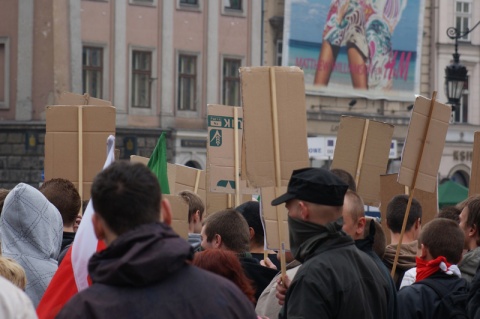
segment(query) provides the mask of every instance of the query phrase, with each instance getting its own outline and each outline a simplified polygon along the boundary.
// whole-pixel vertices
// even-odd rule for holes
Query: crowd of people
[[[397,195],[387,205],[386,223],[390,233],[389,242],[378,220],[365,215],[363,200],[356,191],[355,179],[345,171],[308,168],[293,171],[286,192],[269,203],[274,206],[284,205],[288,216],[290,251],[284,254],[287,261],[286,273],[282,274],[277,252],[264,250],[265,235],[260,212],[262,204],[252,200],[234,208],[228,208],[205,216],[205,205],[197,194],[185,190],[178,194],[189,206],[189,240],[179,237],[171,227],[173,213],[169,203],[162,195],[158,180],[146,166],[118,160],[98,174],[91,187],[91,200],[94,212],[90,221],[78,216],[83,203],[71,181],[56,178],[46,182],[38,189],[23,183],[10,190],[0,190],[0,318],[37,318],[36,309],[59,266],[74,242],[78,223],[92,223],[96,238],[105,243],[106,248],[91,257],[88,264],[88,273],[91,285],[73,296],[56,314],[56,318],[351,318],[465,318],[480,319],[480,195],[473,196],[454,207],[442,209],[432,221],[422,225],[422,206],[416,199],[412,200],[404,234],[401,230],[409,199],[407,195]]]

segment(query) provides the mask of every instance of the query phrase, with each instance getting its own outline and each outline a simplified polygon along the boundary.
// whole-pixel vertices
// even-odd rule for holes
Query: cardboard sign
[[[451,107],[442,103],[435,101],[430,120],[429,119],[431,100],[421,96],[417,96],[415,100],[407,135],[402,154],[402,160],[398,178],[398,182],[410,188],[420,189],[429,192],[435,192],[437,183],[437,176],[446,136],[451,115]],[[418,166],[418,174],[414,185],[415,172],[417,167],[417,163],[421,156],[421,161]]]
[[[378,206],[380,202],[380,181],[379,176],[386,173],[392,138],[394,128],[393,125],[361,118],[342,116],[340,123],[336,142],[335,151],[331,168],[340,168],[350,173],[354,178],[357,185],[357,191],[364,201],[366,205],[374,206]]]
[[[244,67],[240,69],[243,110],[243,132],[242,179],[248,180],[248,185],[256,188],[277,186],[276,179],[276,160],[280,163],[280,175],[281,185],[287,185],[293,170],[310,166],[307,142],[305,91],[303,71],[297,67],[273,67],[274,75],[274,83],[270,74],[270,67]],[[274,150],[277,139],[279,147],[278,153]],[[274,131],[274,127],[278,127],[278,136]],[[273,92],[277,92],[272,100]],[[273,118],[278,118],[275,124]],[[276,98],[276,103],[271,102]],[[279,158],[275,159],[277,153]]]
[[[187,203],[180,196],[174,195],[162,195],[163,198],[168,200],[170,203],[172,211],[172,222],[171,226],[174,231],[181,237],[188,240],[189,225],[188,220],[189,207]]]
[[[208,114],[207,118],[208,134],[209,138],[207,146],[207,164],[210,169],[210,181],[207,187],[213,192],[235,194],[236,190],[235,171],[235,144],[234,140],[235,136],[234,131],[234,109],[237,109],[238,119],[237,127],[238,131],[237,151],[240,159],[242,150],[243,124],[243,113],[242,108],[222,105],[208,105]],[[239,190],[241,194],[259,194],[260,190],[252,188],[248,188],[246,181],[240,180],[240,186]],[[241,167],[238,167],[238,173]]]
[[[472,166],[469,187],[469,196],[480,194],[480,133],[478,130],[474,135],[473,153],[472,160]]]
[[[273,250],[280,250],[282,247],[279,238],[278,216],[281,216],[283,226],[284,250],[290,250],[288,222],[287,212],[284,205],[272,206],[270,201],[287,192],[287,187],[283,186],[277,189],[277,195],[275,192],[275,187],[267,187],[261,188],[261,214],[263,226],[265,234],[266,248]],[[279,211],[277,216],[277,210]]]
[[[382,227],[386,235],[388,245],[390,242],[390,232],[387,226],[386,221],[387,208],[388,204],[394,196],[402,194],[410,195],[406,192],[409,189],[397,182],[398,174],[388,174],[380,176],[380,193],[381,203],[380,207]],[[416,189],[414,193],[414,198],[419,201],[422,207],[422,224],[424,225],[435,217],[438,212],[438,200],[437,191],[432,193]]]
[[[87,106],[75,104],[85,97],[70,93],[65,93],[60,101],[65,105],[46,106],[45,165],[45,181],[54,178],[62,178],[70,180],[77,188],[83,200],[90,199],[90,190],[93,179],[102,170],[106,157],[106,143],[108,136],[115,134],[116,116],[115,108],[110,106],[110,102],[97,99],[93,100],[99,105]],[[81,188],[78,182],[82,183]]]
[[[174,186],[172,194],[177,194],[184,190],[188,190],[196,193],[202,200],[205,204],[206,198],[206,188],[205,171],[193,168],[178,164],[173,165],[168,165],[169,177],[170,179],[170,172],[174,170],[175,179]]]
[[[69,92],[62,92],[58,97],[56,103],[58,105],[97,105],[110,106],[113,104],[109,101],[108,101],[92,97],[87,93],[86,93],[82,95]]]

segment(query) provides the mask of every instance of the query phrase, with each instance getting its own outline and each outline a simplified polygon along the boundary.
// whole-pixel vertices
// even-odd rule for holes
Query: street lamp
[[[455,52],[453,55],[453,63],[449,65],[445,68],[445,93],[448,99],[448,103],[452,105],[452,109],[455,110],[455,108],[459,106],[460,101],[463,91],[463,89],[468,78],[467,75],[467,68],[460,63],[458,51],[458,39],[468,34],[476,28],[480,24],[480,20],[472,29],[466,29],[466,31],[462,32],[456,28],[452,27],[447,29],[447,36],[451,39],[455,39]]]

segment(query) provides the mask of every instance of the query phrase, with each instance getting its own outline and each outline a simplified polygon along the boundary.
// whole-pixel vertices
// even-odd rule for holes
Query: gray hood
[[[2,254],[15,260],[25,269],[27,280],[26,292],[36,307],[58,267],[57,258],[59,254],[62,240],[63,226],[61,215],[54,205],[49,202],[36,188],[20,182],[6,197],[0,221],[0,227]]]

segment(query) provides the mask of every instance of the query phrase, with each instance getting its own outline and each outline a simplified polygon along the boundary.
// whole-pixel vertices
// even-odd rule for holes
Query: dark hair
[[[439,218],[445,218],[450,219],[454,221],[458,224],[460,221],[459,214],[460,216],[461,211],[462,210],[455,206],[444,206],[439,212],[436,217]]]
[[[255,201],[247,201],[234,209],[239,212],[244,217],[247,222],[249,227],[253,229],[255,233],[254,237],[252,240],[255,244],[264,246],[264,231],[261,220],[260,215],[260,211],[259,202]]]
[[[94,180],[91,190],[91,195],[94,211],[98,214],[105,220],[107,224],[116,235],[120,235],[127,231],[143,224],[153,223],[160,220],[160,209],[161,195],[160,186],[157,178],[153,174],[148,167],[139,163],[132,163],[124,161],[116,161],[97,175]]]
[[[404,218],[409,198],[408,195],[397,195],[388,203],[386,216],[386,220],[388,228],[394,233],[400,233],[402,228]],[[419,202],[413,197],[408,218],[405,231],[409,231],[414,224],[417,220],[422,218],[422,208]]]
[[[255,303],[255,292],[252,281],[248,279],[237,256],[233,252],[220,249],[209,249],[195,254],[193,261],[193,265],[217,274],[226,278],[236,284],[252,303]]]
[[[72,182],[66,179],[60,178],[54,178],[43,183],[39,190],[58,210],[61,214],[64,226],[71,227],[75,222],[77,215],[80,213],[81,201],[80,195]]]
[[[440,256],[445,257],[449,263],[456,264],[461,261],[464,244],[464,234],[458,225],[452,220],[444,218],[436,218],[426,224],[421,231],[419,238],[419,244],[423,244],[427,248],[434,259]]]
[[[352,191],[356,192],[357,190],[355,179],[353,177],[350,173],[343,169],[337,168],[333,168],[335,169],[331,169],[330,172],[335,175],[348,185],[348,189],[352,190]]]
[[[191,222],[192,218],[196,211],[199,211],[200,219],[202,219],[204,213],[205,207],[205,206],[202,200],[198,195],[193,192],[186,190],[185,190],[178,193],[188,205],[189,206],[189,210],[188,221]]]
[[[214,238],[216,234],[220,235],[223,243],[226,247],[228,249],[238,253],[249,252],[249,229],[248,224],[243,216],[238,212],[233,209],[227,209],[215,213],[211,215],[210,214],[202,224],[205,225],[204,232],[207,238],[207,242],[211,242]]]
[[[0,214],[1,214],[3,207],[5,198],[6,198],[10,191],[10,190],[2,188],[0,188]]]
[[[467,206],[468,210],[468,216],[465,224],[470,227],[475,226],[478,233],[480,230],[480,196],[476,196],[472,197],[468,202]],[[480,238],[479,240],[477,236],[477,245],[480,246]]]

